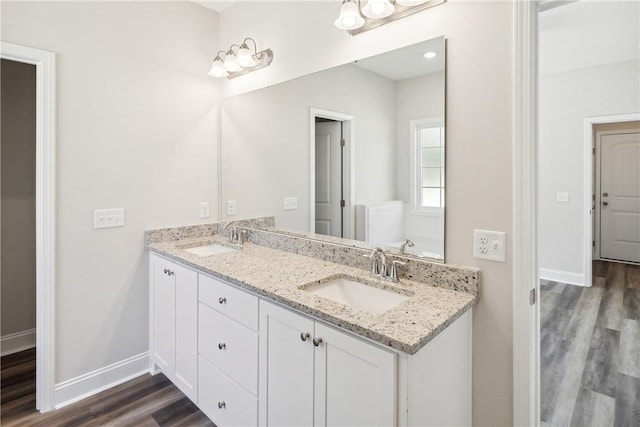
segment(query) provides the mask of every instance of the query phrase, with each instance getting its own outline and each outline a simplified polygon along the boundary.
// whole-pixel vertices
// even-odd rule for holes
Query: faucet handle
[[[398,266],[402,266],[406,265],[406,262],[401,261],[397,260],[393,260],[391,264],[391,271],[389,276],[391,281],[393,282],[397,282],[399,281],[398,274]]]

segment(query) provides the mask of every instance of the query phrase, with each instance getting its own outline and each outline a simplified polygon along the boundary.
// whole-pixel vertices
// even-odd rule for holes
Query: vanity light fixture
[[[256,42],[251,38],[246,38],[240,45],[234,44],[226,51],[219,51],[213,61],[212,66],[208,74],[214,77],[225,77],[231,79],[268,66],[272,62],[273,56],[271,49],[266,49],[258,52]],[[253,53],[249,47],[248,42],[252,42],[253,46]]]
[[[446,0],[343,0],[339,16],[334,23],[337,28],[348,31],[352,35],[375,28],[390,22],[403,18],[412,14],[441,4],[446,2]]]

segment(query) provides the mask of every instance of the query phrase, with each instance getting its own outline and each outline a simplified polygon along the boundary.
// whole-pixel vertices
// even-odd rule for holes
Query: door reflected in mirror
[[[222,110],[222,179],[221,206],[226,207],[229,201],[236,201],[237,216],[228,216],[223,208],[223,220],[229,220],[274,215],[277,228],[321,239],[323,235],[347,239],[345,243],[363,247],[382,246],[391,250],[444,261],[445,177],[445,38],[442,37],[316,73],[224,100]]]

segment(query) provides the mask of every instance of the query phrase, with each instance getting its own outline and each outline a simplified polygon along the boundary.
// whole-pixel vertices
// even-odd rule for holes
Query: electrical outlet
[[[108,209],[94,210],[94,229],[110,228],[119,227],[124,227],[124,208],[119,208],[117,209]]]
[[[227,204],[227,214],[228,216],[232,216],[236,214],[236,201],[228,201]]]
[[[201,202],[200,205],[200,218],[209,218],[210,216],[210,206],[209,202]]]
[[[483,259],[499,262],[506,262],[506,233],[502,232],[476,229],[474,232],[474,258]]]
[[[286,210],[293,210],[297,209],[297,197],[284,197],[283,202],[283,209]]]
[[[557,192],[556,199],[557,202],[569,202],[569,193],[567,192]]]

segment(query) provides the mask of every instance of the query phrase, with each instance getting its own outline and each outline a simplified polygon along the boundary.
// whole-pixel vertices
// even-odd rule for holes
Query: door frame
[[[354,207],[355,181],[355,117],[351,115],[339,112],[310,107],[309,116],[309,161],[310,171],[309,176],[310,180],[309,215],[309,229],[310,233],[315,233],[315,121],[316,117],[339,121],[344,123],[344,134],[348,136],[349,147],[345,152],[349,158],[345,164],[349,169],[343,178],[345,179],[344,192],[345,208],[344,219],[344,237],[350,239],[354,239]]]
[[[584,168],[585,172],[584,193],[584,233],[585,237],[583,257],[584,273],[584,286],[592,286],[592,263],[593,259],[599,259],[599,232],[594,232],[594,227],[597,225],[596,218],[600,216],[595,212],[595,207],[593,203],[595,194],[596,186],[595,180],[596,176],[595,165],[594,161],[597,155],[594,151],[597,147],[596,134],[594,129],[594,125],[601,124],[636,121],[640,121],[640,112],[634,113],[614,115],[589,117],[584,119]],[[595,248],[591,243],[595,240]]]
[[[539,303],[530,304],[530,295],[539,296],[538,263],[537,255],[538,145],[538,1],[518,1],[513,3],[513,52],[512,107],[513,127],[512,150],[512,200],[513,218],[512,281],[513,298],[512,302],[513,330],[513,426],[538,426],[540,422],[539,309]]]
[[[0,46],[0,58],[36,65],[36,349],[36,408],[41,412],[51,411],[54,405],[55,364],[55,209],[55,53],[1,41]]]

